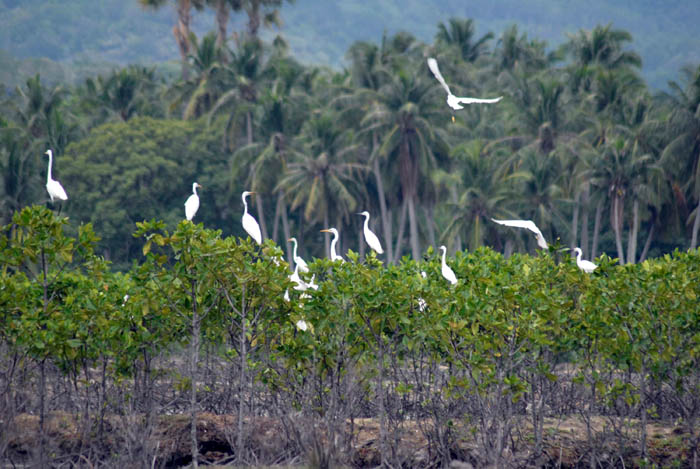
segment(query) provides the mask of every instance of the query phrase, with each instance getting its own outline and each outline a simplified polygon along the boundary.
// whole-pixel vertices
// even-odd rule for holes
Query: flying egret
[[[189,222],[194,217],[199,207],[199,198],[197,194],[197,188],[203,187],[195,181],[192,186],[192,194],[188,198],[185,203],[185,210],[186,218]]]
[[[577,265],[581,270],[587,273],[592,273],[598,266],[592,262],[587,260],[581,260],[582,255],[582,251],[578,246],[574,250],[575,254],[576,252],[577,260],[576,258]]]
[[[50,197],[52,203],[55,198],[66,201],[68,197],[64,189],[60,183],[56,180],[52,179],[51,175],[52,173],[52,150],[48,149],[44,154],[48,154],[49,158],[46,188]]]
[[[246,199],[246,197],[251,194],[255,194],[255,192],[249,191],[244,191],[242,194],[242,199],[244,206],[244,213],[242,217],[242,224],[245,231],[260,245],[262,241],[262,237],[260,228],[257,222],[252,215],[249,214]]]
[[[541,232],[534,222],[530,220],[497,220],[492,218],[492,222],[493,221],[499,224],[508,226],[513,227],[524,228],[529,230],[535,234],[538,246],[543,249],[548,249],[548,245],[546,241]]]
[[[365,218],[363,231],[365,240],[369,247],[379,254],[383,254],[383,250],[381,246],[380,242],[378,238],[369,228],[368,224],[370,215],[367,211],[364,211],[357,214],[359,215],[363,215]]]
[[[457,110],[463,109],[462,104],[483,103],[495,103],[501,100],[503,96],[496,98],[486,99],[482,98],[464,97],[458,97],[453,95],[449,87],[440,72],[437,62],[434,58],[431,57],[426,60],[430,69],[447,93],[447,103],[452,109]],[[452,119],[454,122],[454,115]]]
[[[288,242],[292,242],[294,245],[293,252],[293,256],[294,263],[298,266],[300,271],[305,273],[309,271],[307,263],[299,256],[297,254],[297,241],[295,237],[293,237],[288,239]]]
[[[339,235],[338,231],[334,227],[329,229],[323,229],[319,231],[323,232],[332,233],[334,236],[331,242],[330,247],[330,257],[333,262],[338,260],[344,263],[344,259],[336,253],[335,247],[337,243]]]
[[[456,285],[458,281],[454,272],[446,263],[446,253],[447,249],[444,245],[438,249],[442,250],[442,265],[441,272],[444,278],[449,281],[452,285]]]

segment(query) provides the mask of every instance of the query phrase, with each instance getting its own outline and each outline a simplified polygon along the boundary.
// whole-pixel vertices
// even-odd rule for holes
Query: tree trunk
[[[386,203],[383,183],[378,158],[375,157],[373,164],[373,171],[377,186],[378,195],[383,232],[386,246],[387,246],[386,254],[387,264],[391,264],[394,260],[392,245],[392,230],[390,217],[388,216]],[[376,136],[373,134],[373,145],[375,145]]]
[[[216,46],[222,49],[226,42],[227,28],[229,17],[229,11],[230,13],[228,2],[227,0],[218,0],[216,7],[216,13],[217,35]]]
[[[260,25],[260,15],[259,10],[260,0],[251,0],[251,5],[247,10],[248,17],[249,21],[247,26],[249,35],[253,37],[257,36]]]
[[[578,193],[575,198],[575,202],[572,217],[572,223],[570,232],[571,234],[569,246],[572,251],[577,245],[577,240],[578,222],[580,207],[580,200],[582,194]]]
[[[455,185],[451,185],[449,189],[450,191],[450,195],[452,203],[456,206],[458,205],[458,197],[457,190]],[[454,249],[457,251],[462,251],[462,243],[461,236],[458,231],[455,237],[455,242],[454,240],[455,245]]]
[[[424,210],[429,242],[431,246],[435,249],[437,247],[436,244],[435,228],[434,217],[434,213],[433,206],[432,204],[424,208]]]
[[[700,230],[700,197],[698,197],[698,202],[696,206],[694,224],[693,224],[690,248],[692,250],[696,249],[697,245],[698,237],[698,233]]]
[[[581,227],[580,246],[582,250],[583,258],[588,259],[589,251],[589,223],[588,225],[589,213],[590,187],[589,183],[585,183],[582,195],[581,204]]]
[[[281,206],[283,202],[282,193],[278,192],[276,205],[275,206],[275,212],[273,220],[273,225],[272,240],[279,245],[280,244],[278,240],[279,223],[281,215],[281,211],[282,207]]]
[[[408,212],[409,218],[410,240],[411,247],[414,260],[420,260],[420,252],[418,236],[417,223],[415,209],[415,196],[411,195],[408,199]]]
[[[324,256],[327,255],[330,259],[330,233],[324,233]],[[327,208],[324,212],[323,223],[323,229],[325,229],[329,228],[329,223],[328,212]]]
[[[407,201],[405,198],[402,205],[401,213],[399,219],[399,229],[396,242],[396,246],[394,250],[395,255],[394,258],[394,264],[397,263],[401,256],[401,251],[403,239],[404,230],[406,219],[407,206]]]
[[[290,238],[291,236],[288,217],[287,209],[285,204],[283,202],[282,207],[282,223],[284,239],[286,240]],[[287,258],[291,267],[292,253],[292,248],[290,244],[285,242],[287,249]],[[280,191],[280,196],[284,199],[284,194]]]
[[[618,256],[620,265],[625,265],[623,244],[622,243],[622,199],[618,196],[614,194],[613,198],[612,223],[614,232]]]
[[[247,369],[247,341],[246,318],[246,290],[244,285],[242,291],[240,317],[241,322],[239,339],[240,353],[240,373],[238,403],[237,430],[236,455],[236,459],[239,464],[243,463],[244,440],[243,417],[246,399],[244,398]]]
[[[639,220],[639,202],[635,199],[633,203],[633,217],[631,226],[629,230],[628,243],[627,264],[634,264],[636,260],[636,250],[638,230]]]
[[[648,235],[642,252],[639,259],[639,263],[645,261],[652,241],[655,230],[655,225],[656,217],[654,216],[651,221]]]
[[[177,42],[182,61],[182,77],[186,82],[189,78],[189,70],[187,61],[190,51],[189,34],[190,36],[191,8],[191,0],[178,0],[177,10],[178,20],[177,24],[173,28],[173,34]]]
[[[593,259],[597,257],[597,250],[599,238],[600,228],[601,223],[602,219],[603,206],[603,202],[601,199],[597,204],[596,208],[594,224],[593,238],[591,248],[591,252],[590,259]]]

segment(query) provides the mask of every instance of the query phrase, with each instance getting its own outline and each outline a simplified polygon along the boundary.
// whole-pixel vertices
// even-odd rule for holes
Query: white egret
[[[377,236],[370,230],[368,224],[370,215],[367,211],[363,211],[357,215],[363,215],[365,218],[363,231],[365,240],[369,247],[379,254],[383,254],[383,250],[379,240]]]
[[[309,271],[307,263],[299,256],[297,254],[297,241],[295,237],[293,237],[288,239],[288,242],[293,242],[294,246],[293,251],[293,259],[295,264],[299,269],[300,271],[305,273]]]
[[[582,251],[578,246],[573,250],[576,254],[577,258],[576,262],[578,267],[583,271],[587,273],[592,273],[598,266],[592,262],[587,260],[581,260],[582,255]]]
[[[437,62],[434,58],[431,57],[426,60],[430,69],[447,93],[447,103],[452,109],[457,110],[463,109],[462,104],[483,103],[489,104],[498,102],[503,98],[501,97],[488,99],[468,97],[458,97],[453,95],[449,87],[440,72]],[[454,122],[454,115],[453,120]]]
[[[336,253],[336,246],[338,239],[339,235],[338,231],[334,228],[328,229],[323,229],[319,231],[324,232],[332,233],[334,236],[331,242],[330,247],[330,257],[333,262],[338,260],[344,263],[344,259]]]
[[[251,194],[255,194],[255,192],[249,191],[244,191],[242,194],[242,199],[244,206],[244,213],[242,217],[242,224],[244,229],[258,244],[262,244],[262,237],[260,228],[257,222],[253,216],[248,213],[248,209],[246,199],[247,196]]]
[[[197,194],[197,188],[203,187],[195,181],[192,186],[192,194],[188,198],[185,203],[185,210],[186,218],[189,222],[194,217],[199,207],[199,198]]]
[[[299,330],[303,331],[306,331],[308,328],[308,324],[303,320],[299,320],[296,322],[296,326]]]
[[[49,158],[46,188],[50,197],[52,203],[55,198],[66,201],[68,197],[64,189],[60,183],[56,180],[52,179],[52,150],[48,149],[44,154],[48,154]]]
[[[456,276],[453,270],[447,265],[446,260],[446,253],[447,249],[444,245],[438,249],[442,250],[442,263],[441,272],[444,278],[449,281],[452,285],[456,285],[458,281]]]
[[[524,228],[529,230],[535,234],[538,246],[543,249],[548,249],[548,245],[546,241],[538,227],[530,220],[497,220],[492,218],[492,221],[502,225],[513,227]]]

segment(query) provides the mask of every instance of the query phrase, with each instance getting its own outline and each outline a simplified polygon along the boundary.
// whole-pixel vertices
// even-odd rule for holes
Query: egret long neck
[[[52,178],[52,152],[49,151],[48,153],[49,159],[48,169],[47,174],[47,184]]]
[[[244,215],[248,213],[247,210],[247,204],[245,196],[243,196],[242,199],[244,206]]]
[[[193,194],[196,195],[197,195],[197,186],[195,182],[193,185]]]
[[[297,255],[297,243],[295,239],[292,241],[294,245],[293,252],[293,258],[296,259]]]
[[[334,236],[331,242],[330,248],[331,256],[331,260],[335,260],[334,259],[336,256],[336,252],[335,248],[338,238],[337,240],[337,236]]]

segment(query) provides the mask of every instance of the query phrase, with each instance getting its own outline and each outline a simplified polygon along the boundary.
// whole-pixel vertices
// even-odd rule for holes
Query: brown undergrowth
[[[585,426],[578,417],[545,421],[545,439],[542,454],[534,455],[528,441],[529,424],[524,420],[519,430],[520,438],[508,460],[513,467],[546,467],[581,468],[589,466]],[[97,447],[105,456],[117,450],[124,444],[124,417],[108,415],[103,422],[101,441],[97,441],[97,423],[87,426],[69,413],[55,412],[46,416],[45,431],[53,461],[81,465],[86,448]],[[686,435],[681,429],[670,424],[654,423],[647,425],[648,443],[648,460],[643,461],[637,451],[638,444],[630,440],[627,448],[616,447],[612,439],[600,443],[598,461],[602,467],[690,467]],[[183,467],[191,462],[189,454],[189,415],[162,415],[155,420],[150,436],[156,449],[152,467]],[[270,418],[259,417],[246,419],[246,448],[266,461],[277,459],[279,464],[304,464],[304,454],[293,455],[289,451],[289,441],[285,441],[285,431],[280,421]],[[231,443],[236,421],[235,416],[200,413],[198,417],[198,432],[202,463],[215,464],[232,464],[235,460]],[[11,422],[3,422],[3,431],[7,439],[6,460],[1,467],[20,467],[30,461],[39,440],[39,417],[22,413]],[[375,419],[356,419],[354,423],[353,453],[344,457],[347,467],[365,468],[377,466],[381,460],[378,450],[379,425]],[[427,442],[417,423],[408,421],[402,427],[400,450],[408,455],[407,460],[411,467],[430,467],[437,461],[430,461]],[[454,453],[455,467],[476,467],[470,461],[470,454],[477,447],[468,430],[464,428]],[[599,417],[594,419],[593,424],[597,433],[605,434],[606,419]],[[286,461],[278,456],[287,454]]]

